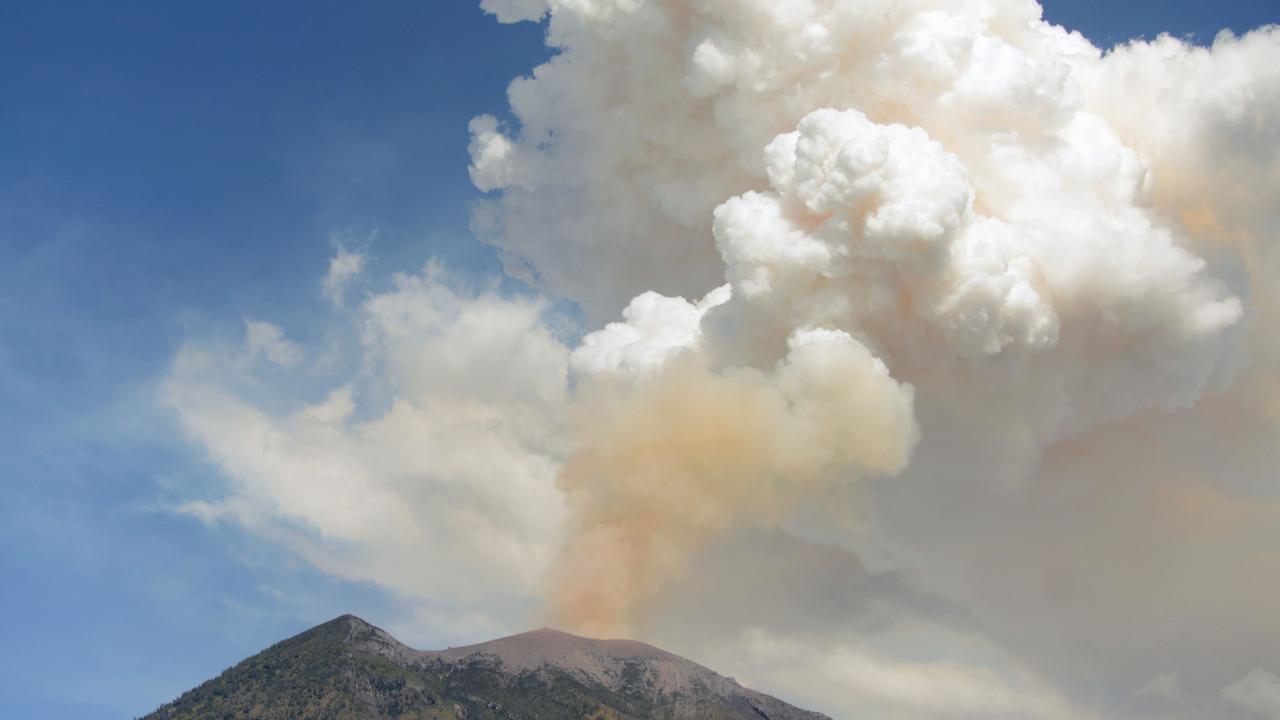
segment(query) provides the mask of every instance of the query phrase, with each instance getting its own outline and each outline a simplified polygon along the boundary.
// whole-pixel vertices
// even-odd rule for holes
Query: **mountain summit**
[[[213,718],[376,720],[829,720],[826,716],[803,710],[747,688],[702,666],[646,644],[627,640],[594,640],[546,628],[474,645],[439,651],[417,651],[402,644],[391,635],[353,615],[344,615],[270,647],[146,716],[143,720],[189,720]]]

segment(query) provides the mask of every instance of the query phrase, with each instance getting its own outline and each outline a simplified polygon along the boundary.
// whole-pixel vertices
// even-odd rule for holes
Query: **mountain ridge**
[[[348,613],[279,642],[146,715],[141,720],[190,720],[209,718],[315,718],[339,720],[643,720],[831,720],[825,716],[796,708],[776,698],[751,690],[710,669],[656,647],[632,640],[595,640],[546,627],[481,643],[432,651],[414,650],[377,626]]]

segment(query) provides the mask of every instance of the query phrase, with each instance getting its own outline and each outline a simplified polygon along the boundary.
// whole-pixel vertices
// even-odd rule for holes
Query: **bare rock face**
[[[411,719],[522,720],[831,720],[746,688],[702,666],[643,643],[626,640],[593,640],[546,628],[470,646],[427,652],[410,649],[382,630],[348,614],[286,640],[236,666],[147,716],[144,720],[238,717],[257,718]]]
[[[705,667],[655,647],[633,640],[598,640],[581,637],[553,629],[545,628],[476,645],[418,654],[425,663],[448,667],[487,667],[512,677],[532,675],[552,681],[558,675],[564,675],[585,686],[599,687],[621,695],[662,699],[671,705],[672,717],[707,717],[696,712],[717,705],[751,712],[741,717],[760,718],[820,718],[824,716],[797,710],[769,696],[744,688],[732,679],[720,675]]]

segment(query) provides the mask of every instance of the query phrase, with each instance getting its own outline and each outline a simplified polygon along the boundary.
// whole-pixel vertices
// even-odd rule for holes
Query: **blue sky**
[[[305,343],[322,335],[320,286],[336,237],[357,238],[376,232],[369,276],[416,269],[435,256],[462,273],[497,273],[496,260],[468,233],[467,122],[473,115],[504,109],[506,84],[545,57],[540,26],[500,26],[468,2],[312,3],[8,2],[0,14],[0,445],[0,627],[9,651],[0,658],[0,702],[9,717],[129,717],[143,712],[268,643],[345,611],[377,618],[395,613],[395,603],[374,588],[333,580],[280,550],[228,527],[209,527],[159,508],[223,482],[156,399],[158,383],[185,339],[243,332],[243,318],[267,315]],[[1223,25],[1242,30],[1280,19],[1274,2],[1072,2],[1048,3],[1048,18],[1080,29],[1100,44],[1165,31],[1208,39]]]

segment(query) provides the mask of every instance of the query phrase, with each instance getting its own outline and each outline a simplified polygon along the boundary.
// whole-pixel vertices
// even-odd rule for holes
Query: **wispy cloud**
[[[244,323],[245,327],[245,354],[250,360],[261,358],[279,366],[290,367],[297,365],[303,359],[303,352],[300,346],[286,339],[283,331],[279,326],[263,321],[246,319]]]
[[[374,582],[418,603],[432,603],[439,612],[486,613],[489,628],[518,629],[541,593],[541,574],[556,545],[564,507],[552,480],[561,450],[553,422],[564,410],[568,351],[541,326],[545,307],[540,301],[466,292],[450,287],[435,273],[398,277],[394,290],[370,297],[354,318],[339,313],[334,323],[350,323],[346,333],[363,341],[363,366],[378,369],[361,382],[337,382],[320,401],[293,400],[256,379],[256,369],[237,360],[245,353],[293,365],[303,353],[273,326],[254,324],[242,348],[194,343],[178,354],[165,393],[186,429],[231,481],[225,497],[190,501],[178,509],[205,522],[232,522],[290,547],[322,569],[344,578]],[[269,409],[293,405],[283,414]]]
[[[333,241],[336,247],[336,253],[330,260],[328,271],[322,282],[322,295],[337,307],[343,305],[348,287],[364,272],[368,259],[369,248],[376,239],[378,233],[374,232],[362,239],[353,243],[349,237],[350,233],[335,234]]]

